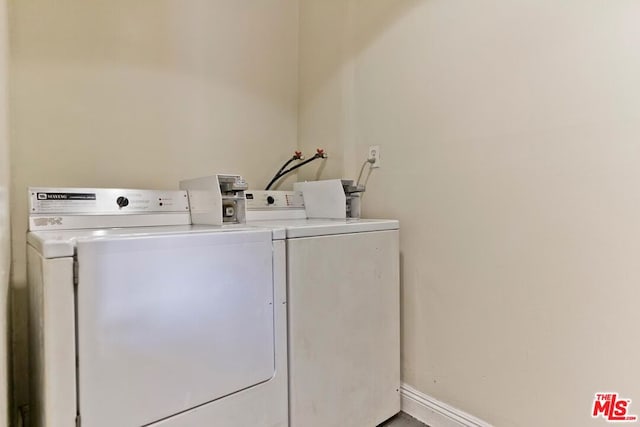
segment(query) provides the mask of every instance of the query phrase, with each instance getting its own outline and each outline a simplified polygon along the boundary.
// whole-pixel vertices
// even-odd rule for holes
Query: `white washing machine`
[[[30,361],[33,425],[51,427],[109,427],[120,426],[205,427],[288,426],[287,399],[286,307],[284,231],[260,229],[239,226],[219,227],[191,226],[186,192],[172,191],[31,188],[30,193],[30,231],[27,236],[30,297]]]
[[[400,411],[399,224],[396,220],[335,220],[307,219],[301,194],[297,192],[275,191],[247,191],[247,225],[286,229],[289,357],[289,413],[291,427],[374,427]]]

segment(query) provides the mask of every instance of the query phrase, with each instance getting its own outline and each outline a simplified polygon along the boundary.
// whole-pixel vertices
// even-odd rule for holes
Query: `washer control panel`
[[[290,209],[304,209],[304,202],[302,192],[298,191],[276,191],[248,190],[246,193],[247,209],[252,210]]]

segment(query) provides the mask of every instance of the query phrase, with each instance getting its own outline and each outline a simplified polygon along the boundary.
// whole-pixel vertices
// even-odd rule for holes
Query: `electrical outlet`
[[[380,146],[376,145],[374,146],[369,146],[368,159],[372,159],[375,161],[371,164],[371,168],[378,168],[381,166],[380,151]]]

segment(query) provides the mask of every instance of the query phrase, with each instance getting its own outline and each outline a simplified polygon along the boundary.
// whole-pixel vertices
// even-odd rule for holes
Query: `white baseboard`
[[[402,411],[431,427],[493,427],[488,423],[483,421],[463,411],[453,407],[421,392],[406,384],[401,384],[401,401]]]

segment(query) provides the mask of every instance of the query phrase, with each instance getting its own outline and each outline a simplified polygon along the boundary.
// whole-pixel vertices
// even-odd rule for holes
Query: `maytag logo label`
[[[37,226],[48,226],[59,225],[63,225],[63,218],[61,217],[42,217],[40,218],[34,218],[34,224]]]
[[[36,199],[45,201],[48,200],[54,200],[58,201],[63,200],[96,200],[96,193],[63,193],[43,192],[39,192]]]
[[[631,399],[624,399],[619,397],[618,393],[612,392],[613,393],[606,392],[608,393],[596,393],[593,403],[592,416],[594,418],[602,417],[608,422],[633,422],[637,421],[637,416],[628,414],[629,409],[631,403]]]

